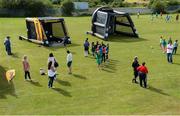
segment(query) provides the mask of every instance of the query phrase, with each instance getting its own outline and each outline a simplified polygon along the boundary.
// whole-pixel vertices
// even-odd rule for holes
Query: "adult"
[[[173,47],[173,54],[176,54],[178,46],[178,40],[175,40],[174,44],[173,45],[174,49]]]
[[[53,82],[55,78],[56,72],[56,70],[54,66],[53,65],[52,61],[51,60],[48,64],[48,76],[49,78],[48,87],[51,88],[53,87]]]
[[[143,87],[143,82],[144,84],[144,88],[147,88],[147,78],[148,70],[146,66],[145,67],[145,62],[143,62],[142,65],[137,68],[138,74],[139,74],[140,86]]]
[[[134,72],[134,78],[132,79],[132,83],[133,82],[137,83],[137,80],[136,80],[138,76],[138,73],[137,68],[140,66],[138,61],[138,57],[136,55],[134,59],[134,60],[132,64],[132,65]]]
[[[173,58],[172,57],[173,51],[173,47],[172,42],[169,42],[168,46],[167,44],[167,60],[169,63],[173,63]]]
[[[67,66],[69,70],[69,74],[72,74],[72,54],[68,49],[67,54]]]
[[[30,79],[31,81],[30,70],[30,66],[26,55],[25,57],[24,55],[23,59],[22,63],[23,63],[24,74],[25,80],[28,80],[27,77],[28,75],[29,81]]]
[[[87,37],[84,43],[84,53],[85,57],[87,57],[89,53],[89,45],[90,45],[88,41],[88,39]]]
[[[8,55],[12,55],[11,49],[11,45],[10,36],[7,36],[5,39],[4,43],[6,51]]]

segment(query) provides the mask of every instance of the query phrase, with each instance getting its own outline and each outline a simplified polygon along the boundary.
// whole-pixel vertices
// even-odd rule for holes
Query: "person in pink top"
[[[22,64],[23,62],[23,67],[25,75],[25,80],[27,80],[27,75],[30,81],[31,80],[30,71],[30,66],[26,55],[25,57],[24,55],[23,59]]]

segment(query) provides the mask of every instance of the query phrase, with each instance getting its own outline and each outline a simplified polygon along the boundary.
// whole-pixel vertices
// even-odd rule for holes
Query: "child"
[[[160,47],[163,51],[163,37],[161,35],[160,40]]]
[[[96,61],[98,65],[99,70],[100,69],[101,63],[101,58],[99,50],[96,52]]]
[[[25,75],[25,80],[27,80],[27,75],[30,81],[31,80],[30,71],[29,73],[30,68],[29,61],[28,63],[27,56],[24,56],[23,59],[22,64],[23,62],[23,67]]]
[[[10,36],[7,36],[5,39],[4,43],[6,50],[6,51],[8,55],[12,55],[11,49],[11,45]]]
[[[166,51],[166,49],[167,43],[165,39],[163,39],[162,43],[163,53],[167,52]]]
[[[67,54],[67,65],[69,70],[69,74],[72,74],[72,54],[68,49]]]
[[[91,51],[93,56],[95,56],[95,52],[96,48],[95,47],[94,42],[92,42],[91,47]]]
[[[175,40],[174,44],[173,45],[173,54],[176,54],[178,45],[178,40]]]
[[[106,59],[108,62],[109,58],[109,44],[107,44],[106,47]]]
[[[48,75],[49,79],[48,86],[49,88],[53,88],[53,84],[55,76],[56,76],[56,70],[52,63],[52,62],[51,60],[48,64]]]

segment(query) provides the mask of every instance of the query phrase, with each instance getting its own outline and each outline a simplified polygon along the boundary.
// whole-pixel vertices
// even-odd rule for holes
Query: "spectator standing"
[[[147,78],[148,70],[146,66],[145,67],[145,62],[143,62],[142,65],[137,68],[138,74],[139,74],[140,86],[143,87],[143,82],[144,84],[144,88],[147,88]]]
[[[5,39],[4,43],[6,51],[8,55],[12,55],[11,49],[11,45],[10,36],[7,36]]]
[[[30,66],[26,55],[25,57],[24,55],[23,59],[22,63],[23,63],[24,74],[25,80],[28,80],[27,77],[28,75],[29,81],[30,79],[31,81],[30,70]]]
[[[132,64],[132,65],[134,72],[134,78],[132,80],[132,82],[138,83],[137,82],[136,78],[138,77],[138,73],[137,68],[140,66],[138,61],[138,57],[136,55]]]
[[[67,54],[67,66],[69,70],[69,74],[72,74],[72,54],[68,49]]]
[[[173,46],[171,41],[167,46],[167,60],[169,63],[173,63],[173,57],[172,59],[173,50]]]
[[[174,44],[173,45],[174,49],[173,47],[173,54],[176,54],[178,46],[178,40],[175,40]]]

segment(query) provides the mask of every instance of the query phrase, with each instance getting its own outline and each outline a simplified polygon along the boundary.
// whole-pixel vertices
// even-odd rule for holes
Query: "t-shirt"
[[[70,52],[67,56],[67,62],[71,62],[72,60],[72,54]]]
[[[30,66],[28,62],[29,61],[23,61],[23,67],[24,71],[29,71],[30,67]]]
[[[148,72],[148,70],[146,66],[141,65],[141,67],[140,65],[137,69],[137,71],[147,74]]]
[[[178,47],[178,43],[176,42],[174,42],[173,46],[176,47]]]
[[[168,44],[167,47],[167,53],[172,53],[173,51],[173,45],[172,44]]]
[[[54,67],[55,59],[54,57],[49,57],[48,59],[48,63],[51,61]]]
[[[56,73],[54,70],[56,69],[53,70],[54,67],[50,67],[52,68],[48,70],[48,76],[50,77],[54,77]]]

